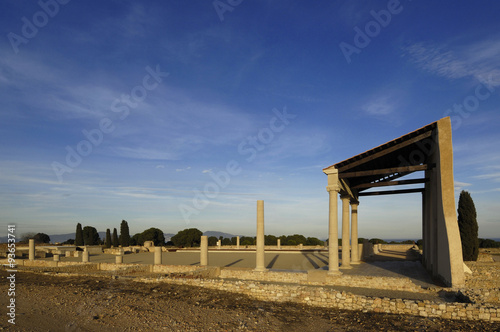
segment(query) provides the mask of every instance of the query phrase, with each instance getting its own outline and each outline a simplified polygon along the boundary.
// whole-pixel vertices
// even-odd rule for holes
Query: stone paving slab
[[[375,276],[380,277],[394,277],[398,278],[405,277],[409,278],[416,284],[424,288],[435,287],[435,283],[419,261],[409,261],[405,253],[391,252],[386,252],[375,256],[369,261],[356,265],[352,264],[352,269],[341,269],[341,273],[348,275]],[[328,270],[328,253],[323,251],[285,252],[274,251],[265,253],[265,266],[269,269],[279,271],[305,271],[315,269]],[[254,268],[256,263],[255,252],[249,251],[222,251],[214,250],[209,252],[209,265],[213,266],[243,268]],[[174,252],[162,252],[162,263],[166,265],[200,265],[200,251],[180,251]],[[124,254],[123,263],[128,264],[153,264],[154,253]],[[90,261],[96,263],[115,263],[115,255],[108,254],[90,255]],[[74,257],[61,257],[61,261],[68,261],[79,262],[82,258]],[[52,260],[51,256],[43,260]]]

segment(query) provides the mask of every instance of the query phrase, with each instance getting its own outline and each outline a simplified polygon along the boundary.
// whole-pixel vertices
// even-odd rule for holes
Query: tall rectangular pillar
[[[342,204],[342,263],[340,268],[345,269],[349,269],[353,267],[350,264],[350,247],[349,240],[350,242],[349,235],[349,203],[350,197],[346,195],[341,196]]]
[[[280,250],[281,248],[281,239],[277,239],[277,249]]]
[[[237,236],[236,239],[236,248],[239,249],[240,249],[240,236]]]
[[[264,264],[265,263],[264,236],[264,200],[257,200],[257,223],[256,246],[256,266],[255,271],[262,272],[267,271]]]
[[[351,264],[359,264],[360,262],[359,257],[358,232],[358,208],[359,202],[354,200],[351,200]]]
[[[200,265],[203,266],[207,266],[208,264],[208,236],[201,236],[200,251]]]

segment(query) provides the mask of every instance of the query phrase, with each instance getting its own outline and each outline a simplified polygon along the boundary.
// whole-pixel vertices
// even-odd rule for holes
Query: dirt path
[[[7,296],[1,296],[2,317],[0,324],[0,329],[19,331],[148,331],[156,330],[177,331],[371,331],[409,330],[416,331],[463,330],[500,330],[500,324],[471,321],[456,321],[384,314],[366,313],[333,309],[324,309],[291,304],[270,303],[253,300],[246,296],[195,287],[173,285],[162,283],[147,284],[125,279],[98,278],[86,276],[64,277],[26,272],[17,272],[16,277],[16,326],[7,323],[5,309],[8,301]],[[7,293],[6,270],[0,270],[2,295]]]

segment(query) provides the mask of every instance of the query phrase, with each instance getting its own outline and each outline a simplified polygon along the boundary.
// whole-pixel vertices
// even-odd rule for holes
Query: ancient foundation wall
[[[405,291],[416,292],[426,292],[422,288],[415,284],[408,278],[376,277],[367,276],[345,275],[336,276],[328,275],[326,270],[312,270],[308,273],[292,272],[279,272],[269,271],[265,273],[256,272],[250,269],[222,268],[220,272],[220,278],[227,279],[235,279],[261,281],[291,283],[310,283],[326,285],[331,285],[351,287],[356,287],[380,289]]]
[[[282,302],[290,302],[322,307],[352,310],[360,310],[366,312],[372,312],[413,315],[427,317],[436,317],[448,319],[473,320],[500,321],[500,308],[492,307],[482,307],[476,304],[454,303],[436,303],[428,301],[420,301],[384,298],[368,297],[336,291],[330,288],[298,285],[269,284],[256,281],[240,281],[213,279],[162,279],[163,282],[203,287],[247,295],[258,300]],[[142,279],[143,282],[157,282],[154,280]]]

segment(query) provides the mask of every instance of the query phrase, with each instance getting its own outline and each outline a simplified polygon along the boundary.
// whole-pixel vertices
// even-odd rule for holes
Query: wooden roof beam
[[[416,193],[420,193],[424,192],[425,189],[421,188],[416,188],[414,189],[392,190],[388,191],[379,191],[371,192],[359,193],[358,196],[373,196],[384,195],[401,194]]]
[[[432,135],[432,131],[429,131],[412,138],[404,141],[388,148],[386,148],[380,151],[375,153],[370,156],[361,158],[361,159],[339,168],[339,173],[357,166],[373,160],[400,149],[417,142],[429,137]]]
[[[396,173],[408,172],[421,171],[428,170],[434,167],[434,165],[430,165],[424,164],[426,165],[422,165],[408,166],[391,168],[381,169],[370,170],[364,171],[360,171],[341,173],[338,174],[339,178],[347,178],[360,177],[378,175],[386,175]]]
[[[365,183],[357,185],[352,187],[352,189],[360,189],[376,187],[387,186],[405,185],[412,184],[416,184],[428,182],[428,178],[424,178],[420,179],[410,179],[406,180],[390,181],[383,181],[371,183]]]

